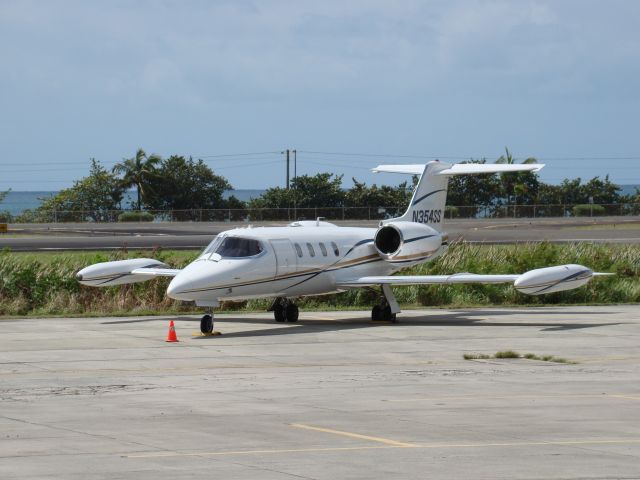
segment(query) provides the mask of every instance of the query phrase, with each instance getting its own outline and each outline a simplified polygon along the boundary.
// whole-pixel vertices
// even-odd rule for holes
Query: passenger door
[[[276,274],[277,276],[296,272],[297,267],[297,257],[290,239],[276,239],[270,241],[272,247],[275,253],[277,265]]]

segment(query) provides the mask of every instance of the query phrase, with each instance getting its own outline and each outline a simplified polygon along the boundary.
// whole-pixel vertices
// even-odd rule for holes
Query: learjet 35
[[[274,298],[271,308],[277,322],[294,322],[298,320],[298,308],[294,302],[297,297],[330,294],[356,288],[380,288],[380,301],[374,305],[371,314],[372,320],[395,321],[400,309],[390,285],[453,284],[485,284],[512,283],[517,290],[525,294],[536,295],[573,289],[584,285],[594,276],[601,275],[584,266],[572,264],[537,269],[521,274],[490,275],[469,273],[454,273],[447,275],[404,276],[392,274],[402,269],[432,260],[447,251],[448,239],[443,227],[448,180],[451,175],[497,173],[541,170],[543,164],[449,164],[435,160],[423,165],[380,165],[372,171],[421,175],[407,210],[401,217],[381,221],[378,228],[341,227],[325,221],[297,221],[281,227],[237,228],[220,233],[194,261],[182,269],[172,269],[160,261],[144,258],[98,263],[82,269],[77,275],[77,280],[84,285],[102,287],[140,282],[159,276],[173,277],[167,288],[167,295],[173,299],[192,302],[208,311],[201,319],[201,330],[204,334],[213,332],[213,309],[226,300],[236,301],[257,298]]]

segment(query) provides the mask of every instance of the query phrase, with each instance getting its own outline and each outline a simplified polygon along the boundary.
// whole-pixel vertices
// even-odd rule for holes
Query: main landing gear
[[[371,317],[372,321],[386,321],[394,323],[397,323],[396,314],[401,312],[398,302],[397,302],[389,285],[385,284],[381,285],[382,291],[382,295],[379,303],[372,308]]]
[[[285,298],[281,297],[276,299],[268,311],[274,311],[274,317],[277,322],[297,322],[299,315],[299,310],[297,306]]]
[[[397,323],[396,314],[391,312],[391,308],[386,302],[383,298],[380,303],[376,305],[372,308],[371,317],[372,321],[386,321],[394,323]]]

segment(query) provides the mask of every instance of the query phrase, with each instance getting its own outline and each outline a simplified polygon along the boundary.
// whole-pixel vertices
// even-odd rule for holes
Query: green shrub
[[[449,219],[452,218],[458,218],[460,215],[459,208],[455,206],[446,205],[445,208],[445,218]]]
[[[504,351],[500,351],[495,354],[494,357],[498,359],[520,358],[520,354],[512,350],[508,350]]]
[[[573,215],[577,217],[586,216],[601,216],[605,214],[605,209],[603,206],[595,204],[581,204],[575,205],[572,209]]]
[[[143,211],[128,211],[121,213],[118,217],[118,222],[152,222],[155,218],[153,214]]]
[[[12,214],[8,211],[4,210],[6,211],[0,211],[0,223],[12,223],[13,219],[13,218]]]

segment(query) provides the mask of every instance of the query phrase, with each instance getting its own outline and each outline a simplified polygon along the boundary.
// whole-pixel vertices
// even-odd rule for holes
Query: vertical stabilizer
[[[424,166],[423,172],[415,189],[407,211],[400,217],[384,221],[383,223],[398,221],[404,221],[420,223],[428,225],[438,231],[442,231],[442,224],[445,214],[444,212],[447,194],[448,180],[448,175],[438,175],[439,172],[451,168],[452,165],[436,160],[428,163]]]
[[[383,224],[395,221],[405,221],[426,224],[438,231],[442,231],[442,223],[444,219],[448,182],[449,176],[454,175],[481,174],[523,172],[538,172],[546,165],[537,163],[519,164],[495,164],[473,163],[449,164],[435,160],[424,165],[420,164],[394,165],[380,165],[372,170],[376,172],[398,173],[416,175],[422,173],[407,210],[401,217],[383,221]]]

